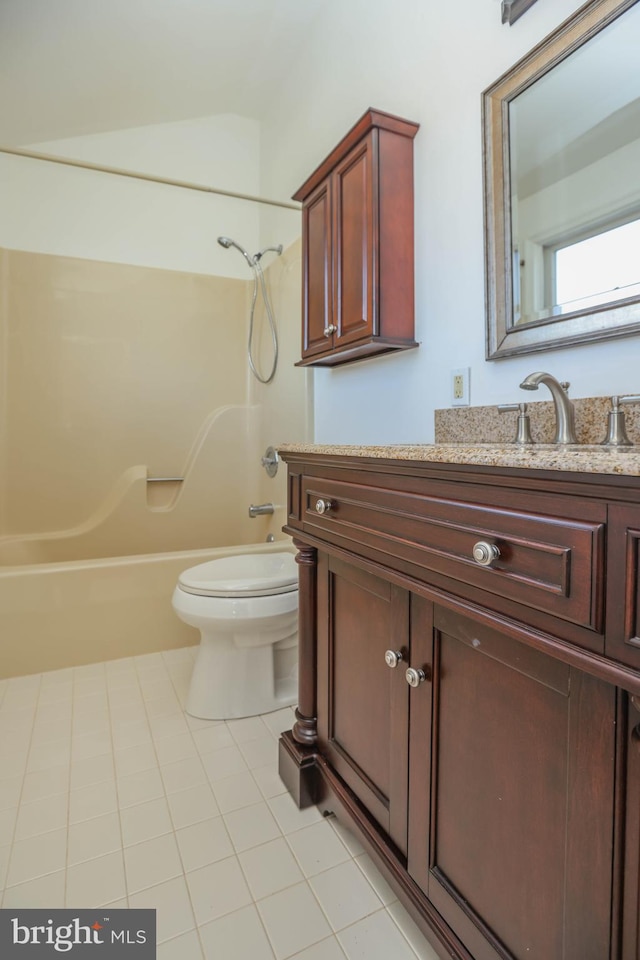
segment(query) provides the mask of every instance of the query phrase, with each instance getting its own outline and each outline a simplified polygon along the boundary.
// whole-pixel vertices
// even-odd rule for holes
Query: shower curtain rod
[[[0,147],[0,153],[48,162],[135,179],[168,185],[196,191],[214,194],[276,206],[298,211],[302,210],[300,205],[282,201],[273,200],[251,195],[212,187],[187,181],[177,180],[128,170],[116,167],[104,166],[90,162],[30,151],[20,148]]]

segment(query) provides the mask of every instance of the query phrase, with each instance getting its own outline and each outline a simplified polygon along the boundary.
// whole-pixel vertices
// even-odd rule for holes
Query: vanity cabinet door
[[[332,349],[333,341],[332,331],[333,315],[332,223],[330,181],[326,180],[318,186],[303,207],[303,225],[304,245],[303,256],[304,270],[303,305],[302,358],[311,358]]]
[[[303,323],[302,359],[318,358],[374,334],[374,283],[377,275],[376,248],[373,231],[374,217],[377,223],[377,210],[374,206],[374,196],[372,131],[347,155],[327,179],[320,184],[305,202],[303,211],[304,258]]]
[[[435,606],[433,628],[433,690],[426,692],[426,683],[411,692],[410,767],[409,872],[476,960],[604,960],[610,956],[612,849],[614,778],[615,689],[511,638],[508,634],[443,607]],[[431,641],[424,631],[424,651],[414,634],[412,658],[427,658]],[[427,692],[433,697],[432,717],[420,698]]]
[[[374,327],[374,284],[377,278],[376,247],[374,243],[374,214],[377,221],[377,210],[374,206],[373,153],[372,138],[378,134],[374,130],[353,149],[334,171],[332,184],[335,212],[334,271],[335,281],[335,347],[341,347],[373,335],[378,331]]]
[[[377,131],[372,131],[348,153],[326,180],[320,184],[305,202],[303,209],[304,265],[302,361],[332,363],[332,356],[363,340],[369,340],[378,332],[375,291],[378,247],[374,233],[374,223],[378,222],[374,173],[374,136],[377,144]]]
[[[628,697],[627,702],[626,730],[627,734],[625,816],[624,853],[622,960],[637,960],[640,956],[640,697]]]
[[[409,688],[404,677],[408,655],[409,593],[355,566],[321,553],[318,560],[318,736],[320,751],[402,853],[406,853],[408,705]],[[395,668],[386,665],[385,654],[388,650],[401,653],[402,659]]]
[[[640,508],[634,505],[622,505],[616,504],[609,507],[608,595],[607,600],[608,618],[605,645],[606,655],[636,669],[640,669]]]

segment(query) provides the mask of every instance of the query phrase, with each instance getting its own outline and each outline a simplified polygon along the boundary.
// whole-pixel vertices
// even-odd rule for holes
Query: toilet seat
[[[288,552],[267,554],[246,554],[221,558],[189,568],[181,573],[178,580],[179,589],[187,593],[204,597],[218,597],[229,598],[270,596],[293,592],[298,589],[298,574],[297,565],[293,554]]]

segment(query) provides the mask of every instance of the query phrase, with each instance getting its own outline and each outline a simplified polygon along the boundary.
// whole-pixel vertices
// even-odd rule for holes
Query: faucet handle
[[[608,415],[608,426],[607,435],[601,445],[616,447],[625,447],[634,445],[629,439],[626,432],[626,424],[624,411],[620,410],[620,405],[625,404],[640,403],[640,395],[625,395],[621,396],[615,395],[611,397],[611,410]]]
[[[530,418],[528,412],[528,403],[515,403],[498,405],[497,409],[501,413],[518,411],[516,438],[514,442],[518,444],[531,444],[533,442],[530,430]]]
[[[269,477],[274,478],[277,472],[279,461],[279,455],[273,446],[268,446],[265,452],[265,455],[261,457],[261,464],[265,469]]]

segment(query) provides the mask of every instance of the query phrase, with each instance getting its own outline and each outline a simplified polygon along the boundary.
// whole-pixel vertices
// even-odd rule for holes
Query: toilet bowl
[[[201,640],[192,675],[186,706],[187,714],[204,719],[233,719],[271,712],[297,702],[297,664],[298,574],[294,554],[284,552],[245,554],[221,558],[187,569],[179,577],[172,600],[175,613],[184,622],[200,630]]]

